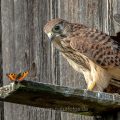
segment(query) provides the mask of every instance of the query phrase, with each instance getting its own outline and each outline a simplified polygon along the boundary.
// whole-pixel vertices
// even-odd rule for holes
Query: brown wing
[[[87,29],[80,30],[75,33],[75,31],[73,34],[71,38],[70,45],[73,49],[81,53],[82,53],[96,63],[101,66],[105,68],[109,68],[118,67],[120,68],[120,47],[116,41],[114,40],[109,36],[104,33],[100,32],[97,30],[93,30],[86,28]]]

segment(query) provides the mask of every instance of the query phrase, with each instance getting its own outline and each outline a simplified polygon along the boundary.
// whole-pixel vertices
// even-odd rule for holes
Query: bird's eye
[[[53,29],[54,32],[59,32],[61,30],[61,26],[60,25],[56,25]]]
[[[60,26],[56,25],[58,26],[54,26],[56,27],[54,28],[56,31],[60,29]]]

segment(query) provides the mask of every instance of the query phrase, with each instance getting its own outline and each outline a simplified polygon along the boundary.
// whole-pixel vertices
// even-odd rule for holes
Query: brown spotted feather
[[[79,72],[83,72],[87,85],[87,89],[91,90],[95,90],[102,91],[107,87],[111,79],[114,78],[120,80],[120,44],[117,42],[118,38],[113,36],[114,37],[111,37],[104,33],[95,29],[91,29],[85,26],[85,25],[74,23],[70,23],[67,21],[60,19],[53,19],[46,24],[44,28],[45,33],[48,34],[49,32],[53,32],[54,36],[54,38],[52,41],[55,45],[62,53],[63,55],[67,60],[73,68]],[[64,27],[60,33],[54,33],[52,30],[53,28],[56,24],[60,24]]]
[[[100,32],[96,30],[89,30],[90,29],[86,28],[84,29],[77,31],[78,32],[80,33],[75,35],[74,34],[76,33],[73,33],[73,37],[71,34],[70,43],[71,47],[76,50],[80,52],[81,53],[82,53],[101,66],[105,68],[111,67],[115,67],[120,66],[120,50],[118,48],[120,47],[113,41],[114,40],[109,37],[109,36],[104,33]]]

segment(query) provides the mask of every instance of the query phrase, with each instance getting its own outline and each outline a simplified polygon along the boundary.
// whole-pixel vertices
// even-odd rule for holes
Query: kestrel
[[[120,45],[118,42],[108,35],[96,29],[89,28],[86,26],[81,24],[75,23],[71,23],[65,20],[61,19],[53,19],[47,23],[44,27],[44,31],[48,36],[51,41],[67,60],[72,67],[78,72],[82,72],[85,78],[85,80],[87,84],[87,88],[88,90],[103,91],[109,84],[111,79],[115,79],[120,80]]]

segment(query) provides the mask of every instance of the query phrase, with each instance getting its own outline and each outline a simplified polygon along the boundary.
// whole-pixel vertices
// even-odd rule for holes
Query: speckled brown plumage
[[[120,47],[118,42],[113,39],[108,35],[98,30],[89,28],[84,25],[75,23],[70,23],[67,21],[60,19],[53,19],[46,24],[44,28],[45,33],[49,36],[50,36],[52,41],[56,46],[62,53],[63,55],[72,66],[73,68],[79,72],[81,72],[82,71],[85,77],[86,81],[88,85],[88,89],[93,90],[98,90],[103,91],[104,88],[107,87],[111,78],[120,79]]]

